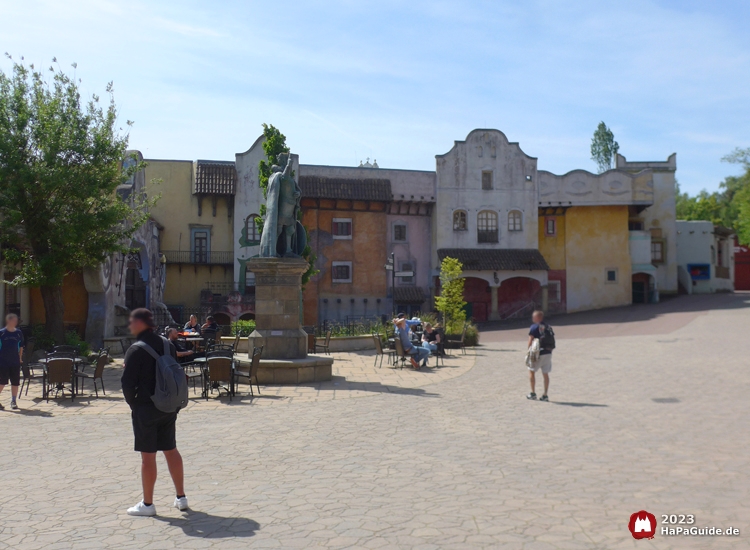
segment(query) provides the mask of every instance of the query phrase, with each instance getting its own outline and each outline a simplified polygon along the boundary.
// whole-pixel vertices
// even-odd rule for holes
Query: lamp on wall
[[[366,303],[364,304],[368,303],[368,298],[364,298],[363,301],[363,303]]]
[[[525,177],[526,181],[531,181],[532,179],[531,175],[528,175]]]
[[[496,284],[499,284],[499,278],[496,271],[493,273],[493,277]]]
[[[164,265],[168,262],[167,261],[165,254],[161,253],[160,252],[159,259],[160,264]]]

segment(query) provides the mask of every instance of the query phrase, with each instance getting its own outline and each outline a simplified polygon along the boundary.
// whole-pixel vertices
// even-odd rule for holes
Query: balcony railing
[[[478,230],[478,243],[498,243],[498,232],[495,228],[495,230]]]
[[[168,264],[193,264],[216,265],[233,265],[234,261],[234,253],[230,251],[182,251],[166,250],[161,252],[165,255]]]

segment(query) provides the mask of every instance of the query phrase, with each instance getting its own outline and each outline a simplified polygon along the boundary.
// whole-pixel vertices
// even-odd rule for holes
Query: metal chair
[[[464,325],[461,336],[459,340],[452,339],[446,339],[446,344],[448,348],[454,347],[461,350],[463,355],[467,354],[466,353],[465,348],[465,339],[468,325]]]
[[[23,388],[26,383],[26,393],[23,395],[27,395],[31,380],[37,379],[42,381],[43,391],[46,378],[46,373],[44,370],[44,366],[40,363],[32,363],[31,358],[33,354],[35,346],[35,341],[29,338],[24,349],[24,357],[22,365],[22,374],[23,376],[21,385],[19,395],[23,394]],[[38,368],[41,372],[35,372]]]
[[[326,354],[330,355],[329,349],[332,332],[330,329],[326,333],[324,343],[320,344],[316,342],[315,345],[315,351],[317,352],[319,348],[323,350]]]
[[[103,394],[106,395],[103,380],[103,373],[105,365],[109,362],[109,357],[107,353],[102,351],[99,354],[96,360],[94,373],[87,373],[80,371],[75,373],[75,377],[81,381],[80,390],[83,391],[83,384],[86,379],[93,380],[96,396],[98,398],[98,390],[96,381],[99,380],[102,387]]]
[[[227,391],[231,402],[234,393],[233,358],[222,356],[213,356],[206,359],[206,371],[207,375],[204,380],[204,388],[205,398],[208,399],[208,392],[217,389],[220,395],[222,389]],[[230,387],[222,386],[225,382]]]
[[[235,350],[233,345],[221,344],[210,344],[206,349],[207,357],[218,352],[225,352],[222,356],[226,356],[233,357],[234,352]]]
[[[308,354],[313,353],[315,353],[316,338],[314,334],[315,333],[310,332],[308,333],[307,334],[307,342]]]
[[[260,348],[254,347],[249,369],[247,370],[235,369],[235,381],[240,378],[247,379],[251,394],[251,396],[254,396],[252,385],[254,380],[259,393],[260,394],[259,385],[257,375],[259,367],[259,362],[261,358],[263,347],[261,346]]]
[[[390,349],[384,349],[382,343],[380,336],[377,334],[372,334],[375,345],[376,354],[375,357],[375,364],[374,366],[378,364],[378,356],[380,359],[380,368],[382,368],[383,357],[386,356],[388,357],[388,364],[391,364],[393,359],[396,352]]]
[[[203,344],[206,349],[211,345],[215,344],[217,337],[217,331],[209,329],[204,329],[201,335],[204,340]]]
[[[412,355],[407,353],[404,349],[403,345],[399,337],[397,337],[394,342],[395,344],[395,350],[394,367],[395,365],[395,359],[398,358],[400,359],[400,368],[403,368],[406,361],[411,359]]]
[[[59,345],[53,347],[52,353],[73,353],[76,357],[79,353],[79,349],[77,346],[69,345]]]
[[[75,390],[74,381],[75,377],[74,366],[74,359],[67,357],[54,357],[48,356],[46,364],[46,383],[43,397],[49,402],[50,390],[54,387],[56,394],[62,391],[64,398],[65,392],[65,385],[69,384],[72,401],[75,399]]]

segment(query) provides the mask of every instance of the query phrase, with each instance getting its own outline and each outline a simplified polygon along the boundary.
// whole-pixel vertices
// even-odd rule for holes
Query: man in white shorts
[[[536,400],[537,396],[535,392],[535,373],[541,369],[544,381],[544,392],[540,399],[542,401],[548,401],[549,374],[552,367],[552,349],[546,349],[543,343],[545,340],[545,332],[548,331],[553,334],[551,342],[554,342],[554,334],[546,323],[544,323],[544,313],[539,310],[533,312],[532,317],[533,323],[529,330],[528,348],[530,348],[535,338],[539,339],[540,349],[538,360],[533,362],[528,366],[530,378],[531,393],[527,395],[527,399]]]

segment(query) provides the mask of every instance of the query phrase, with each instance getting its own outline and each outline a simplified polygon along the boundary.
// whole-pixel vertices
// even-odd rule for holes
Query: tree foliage
[[[127,203],[116,194],[117,187],[143,166],[135,162],[122,169],[129,137],[119,129],[111,82],[105,90],[110,99],[103,107],[97,95],[82,101],[78,82],[58,67],[50,67],[48,78],[33,66],[14,62],[11,75],[0,72],[0,238],[6,262],[16,265],[15,276],[8,284],[41,287],[48,328],[57,342],[62,342],[65,336],[63,326],[62,283],[66,274],[88,267],[96,267],[111,253],[128,250],[133,234],[147,218],[147,202],[143,196]]]
[[[742,244],[750,244],[750,148],[746,149],[739,148],[722,159],[723,161],[741,165],[744,171],[743,175],[735,176],[728,176],[720,183],[719,190],[711,193],[705,190],[693,196],[681,192],[677,186],[676,204],[677,218],[688,220],[707,220],[715,224],[731,228],[737,233],[739,239]]]
[[[263,135],[265,139],[263,143],[263,148],[267,158],[259,161],[259,185],[263,192],[264,199],[267,198],[267,189],[269,180],[272,173],[272,166],[280,164],[279,157],[282,154],[288,154],[290,150],[286,143],[286,137],[275,126],[263,123]],[[305,230],[308,234],[308,243],[301,256],[308,261],[308,269],[302,276],[302,286],[304,287],[313,275],[319,272],[315,269],[316,255],[312,250],[309,243],[309,232],[305,226]],[[267,212],[266,204],[262,204],[260,208],[260,217],[256,218],[255,222],[259,235],[262,234],[264,220],[263,219]],[[302,213],[300,209],[299,218],[301,219]]]
[[[465,302],[463,298],[464,289],[463,266],[459,260],[447,256],[441,263],[440,280],[440,295],[436,299],[436,308],[443,316],[446,333],[451,334],[461,333],[466,319]]]
[[[613,132],[608,128],[604,122],[600,122],[592,138],[591,145],[591,157],[597,164],[599,173],[602,173],[614,167],[615,162],[615,158],[619,150],[619,144],[615,141]]]

